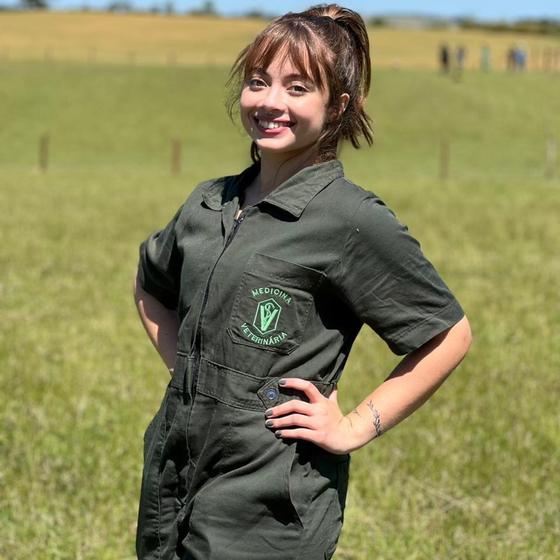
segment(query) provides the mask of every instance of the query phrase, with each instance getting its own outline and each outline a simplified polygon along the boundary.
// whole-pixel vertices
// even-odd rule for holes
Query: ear
[[[348,105],[350,98],[349,94],[348,93],[344,93],[340,95],[339,102],[339,108],[338,115],[336,116],[340,117],[345,111]]]
[[[348,105],[350,97],[348,93],[344,93],[340,95],[338,104],[330,108],[329,113],[329,117],[328,122],[338,121],[346,109]]]

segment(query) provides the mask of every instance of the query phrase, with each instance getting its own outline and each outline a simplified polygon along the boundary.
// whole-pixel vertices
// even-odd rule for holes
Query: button
[[[277,399],[279,395],[278,389],[274,387],[271,387],[267,389],[266,388],[265,395],[268,399],[272,401]]]

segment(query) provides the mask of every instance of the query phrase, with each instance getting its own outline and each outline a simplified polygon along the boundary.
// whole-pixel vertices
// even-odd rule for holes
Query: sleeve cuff
[[[429,316],[416,325],[412,325],[408,330],[399,333],[398,337],[394,339],[386,338],[385,339],[391,351],[397,355],[405,355],[419,348],[433,338],[453,326],[462,319],[465,315],[464,311],[457,300],[453,300],[437,314]]]

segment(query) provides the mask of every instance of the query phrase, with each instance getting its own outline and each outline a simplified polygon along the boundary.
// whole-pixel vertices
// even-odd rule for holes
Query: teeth
[[[261,128],[268,129],[273,129],[282,127],[286,127],[290,126],[290,123],[284,122],[285,123],[276,122],[272,122],[260,120],[258,120],[258,123]]]

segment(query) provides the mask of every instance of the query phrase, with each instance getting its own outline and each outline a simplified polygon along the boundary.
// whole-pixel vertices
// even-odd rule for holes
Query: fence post
[[[39,167],[42,172],[46,172],[48,167],[49,145],[49,133],[45,133],[40,136],[39,142]]]
[[[546,153],[546,163],[545,176],[550,179],[555,179],[557,171],[558,153],[558,147],[556,138],[550,137],[547,142]]]
[[[531,51],[531,57],[530,62],[531,62],[530,66],[532,70],[537,71],[541,68],[539,63],[540,59],[540,52],[538,48],[539,47],[533,47]]]
[[[172,175],[179,175],[181,168],[181,141],[177,139],[172,139],[171,144],[171,171]]]
[[[449,177],[449,173],[450,151],[450,144],[448,139],[442,139],[440,146],[440,181],[446,181]]]
[[[552,62],[552,50],[548,47],[546,47],[543,51],[543,68],[546,72],[551,70]]]

